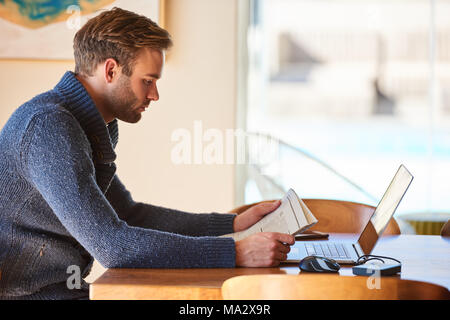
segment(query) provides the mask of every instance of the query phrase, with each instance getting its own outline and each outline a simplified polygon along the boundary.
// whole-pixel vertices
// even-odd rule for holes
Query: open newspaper
[[[276,232],[294,235],[304,232],[318,222],[318,221],[305,204],[291,188],[283,198],[279,207],[271,213],[267,215],[251,227],[243,231],[224,235],[221,237],[232,237],[236,242],[249,236],[259,232]]]

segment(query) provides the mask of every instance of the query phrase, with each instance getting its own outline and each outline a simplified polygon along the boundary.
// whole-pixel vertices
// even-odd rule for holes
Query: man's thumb
[[[280,206],[281,202],[280,200],[276,200],[276,201],[264,203],[262,203],[258,209],[259,213],[263,215],[269,214],[270,213],[277,209]]]

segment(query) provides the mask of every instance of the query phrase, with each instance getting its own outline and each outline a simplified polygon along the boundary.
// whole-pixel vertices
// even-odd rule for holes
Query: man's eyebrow
[[[160,78],[160,75],[158,74],[149,74],[151,73],[144,75],[147,76],[158,79]]]

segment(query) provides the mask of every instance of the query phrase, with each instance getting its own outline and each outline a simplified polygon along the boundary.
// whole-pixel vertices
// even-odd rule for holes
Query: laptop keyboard
[[[304,245],[309,256],[310,255],[313,255],[327,257],[335,259],[341,259],[345,258],[349,259],[350,257],[345,248],[344,245],[337,243],[330,243],[332,244],[324,243],[309,243]]]

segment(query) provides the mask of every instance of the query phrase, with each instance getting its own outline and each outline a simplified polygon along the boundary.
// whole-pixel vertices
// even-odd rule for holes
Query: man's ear
[[[104,63],[104,76],[105,80],[107,83],[111,83],[116,80],[117,77],[118,79],[119,73],[119,66],[116,60],[112,58],[108,58]]]

